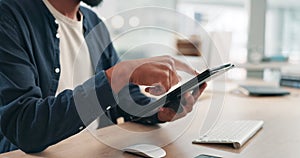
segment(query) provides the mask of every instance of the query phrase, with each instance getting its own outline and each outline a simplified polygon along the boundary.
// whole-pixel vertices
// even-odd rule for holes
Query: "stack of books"
[[[289,87],[300,88],[300,66],[298,65],[299,66],[291,67],[286,67],[282,68],[281,72],[280,85],[281,86],[285,86]]]

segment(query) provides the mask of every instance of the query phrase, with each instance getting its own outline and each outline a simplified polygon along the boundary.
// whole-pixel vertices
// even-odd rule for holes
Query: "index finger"
[[[174,58],[173,57],[175,68],[178,70],[183,71],[188,73],[192,75],[196,75],[198,74],[196,70],[187,64],[181,61]]]
[[[171,66],[172,66],[177,70],[186,72],[192,75],[196,75],[199,73],[196,70],[187,64],[179,60],[174,58],[174,57],[167,55],[163,56],[161,56],[153,57],[145,60],[155,61],[166,62],[171,64]]]

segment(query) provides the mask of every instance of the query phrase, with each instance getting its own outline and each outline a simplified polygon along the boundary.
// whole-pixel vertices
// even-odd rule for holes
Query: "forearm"
[[[43,150],[49,146],[62,140],[80,131],[80,127],[84,126],[80,118],[77,113],[72,97],[72,91],[66,91],[56,98],[52,97],[49,97],[42,99],[38,97],[33,97],[19,98],[7,104],[3,105],[3,109],[1,109],[1,130],[5,137],[9,139],[9,141],[16,145],[17,147],[26,152],[38,152]],[[25,95],[31,95],[35,90],[28,91]]]
[[[107,78],[110,84],[112,89],[115,93],[119,93],[123,87],[129,84],[130,72],[129,73],[130,67],[130,65],[125,63],[128,63],[126,62],[122,62],[120,63],[119,63],[105,71]]]
[[[83,84],[77,87],[74,91],[66,90],[61,93],[56,97],[52,96],[42,98],[38,87],[16,90],[23,95],[16,97],[16,99],[3,104],[1,110],[1,118],[0,120],[2,133],[14,144],[24,151],[27,152],[38,152],[43,150],[49,146],[77,133],[94,120],[100,115],[102,115],[107,106],[114,106],[116,105],[113,94],[108,82],[106,79],[103,71]],[[1,88],[1,92],[11,96],[15,94],[11,94],[6,90]],[[93,94],[97,94],[95,98]],[[8,99],[2,98],[4,100]]]

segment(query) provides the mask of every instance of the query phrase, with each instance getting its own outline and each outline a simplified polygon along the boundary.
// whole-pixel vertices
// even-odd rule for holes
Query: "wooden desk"
[[[134,158],[136,156],[122,152],[107,145],[104,142],[120,147],[133,143],[141,142],[144,143],[155,143],[159,145],[167,145],[163,147],[167,152],[167,157],[172,158],[192,158],[202,153],[218,155],[228,158],[233,158],[237,157],[242,158],[269,158],[280,157],[289,158],[297,157],[300,153],[299,147],[300,143],[300,90],[291,89],[292,95],[284,97],[265,97],[261,98],[253,97],[249,97],[238,94],[228,92],[224,93],[220,92],[216,93],[207,93],[203,95],[204,97],[199,102],[196,109],[187,117],[172,123],[165,124],[161,126],[145,126],[132,123],[126,123],[121,125],[104,128],[93,133],[98,136],[102,141],[98,141],[90,132],[84,131],[62,142],[50,147],[42,153],[28,155],[18,150],[0,155],[1,158],[45,157],[52,158],[63,158],[68,157],[77,158],[90,157],[94,158],[98,157],[100,158],[111,157],[115,158],[119,157]],[[229,146],[219,145],[201,145],[191,144],[192,140],[198,137],[201,125],[205,117],[204,115],[208,109],[212,100],[210,97],[214,95],[218,95],[225,96],[223,110],[219,120],[229,120],[246,119],[265,120],[264,128],[239,150],[233,148]],[[125,131],[135,131],[133,132],[123,132]]]

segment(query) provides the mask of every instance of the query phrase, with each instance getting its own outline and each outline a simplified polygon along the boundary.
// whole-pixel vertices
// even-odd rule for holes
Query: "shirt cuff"
[[[88,125],[98,117],[103,114],[110,109],[116,106],[117,106],[116,98],[114,97],[117,97],[112,90],[104,71],[100,71],[93,77],[81,85],[75,88],[73,92],[74,99],[77,110],[78,113],[83,122],[86,126]]]
[[[160,121],[158,117],[158,113],[155,113],[154,115],[147,117],[141,118],[138,120],[133,122],[142,123],[140,124],[145,124],[152,125],[160,123],[165,123],[165,121]]]

